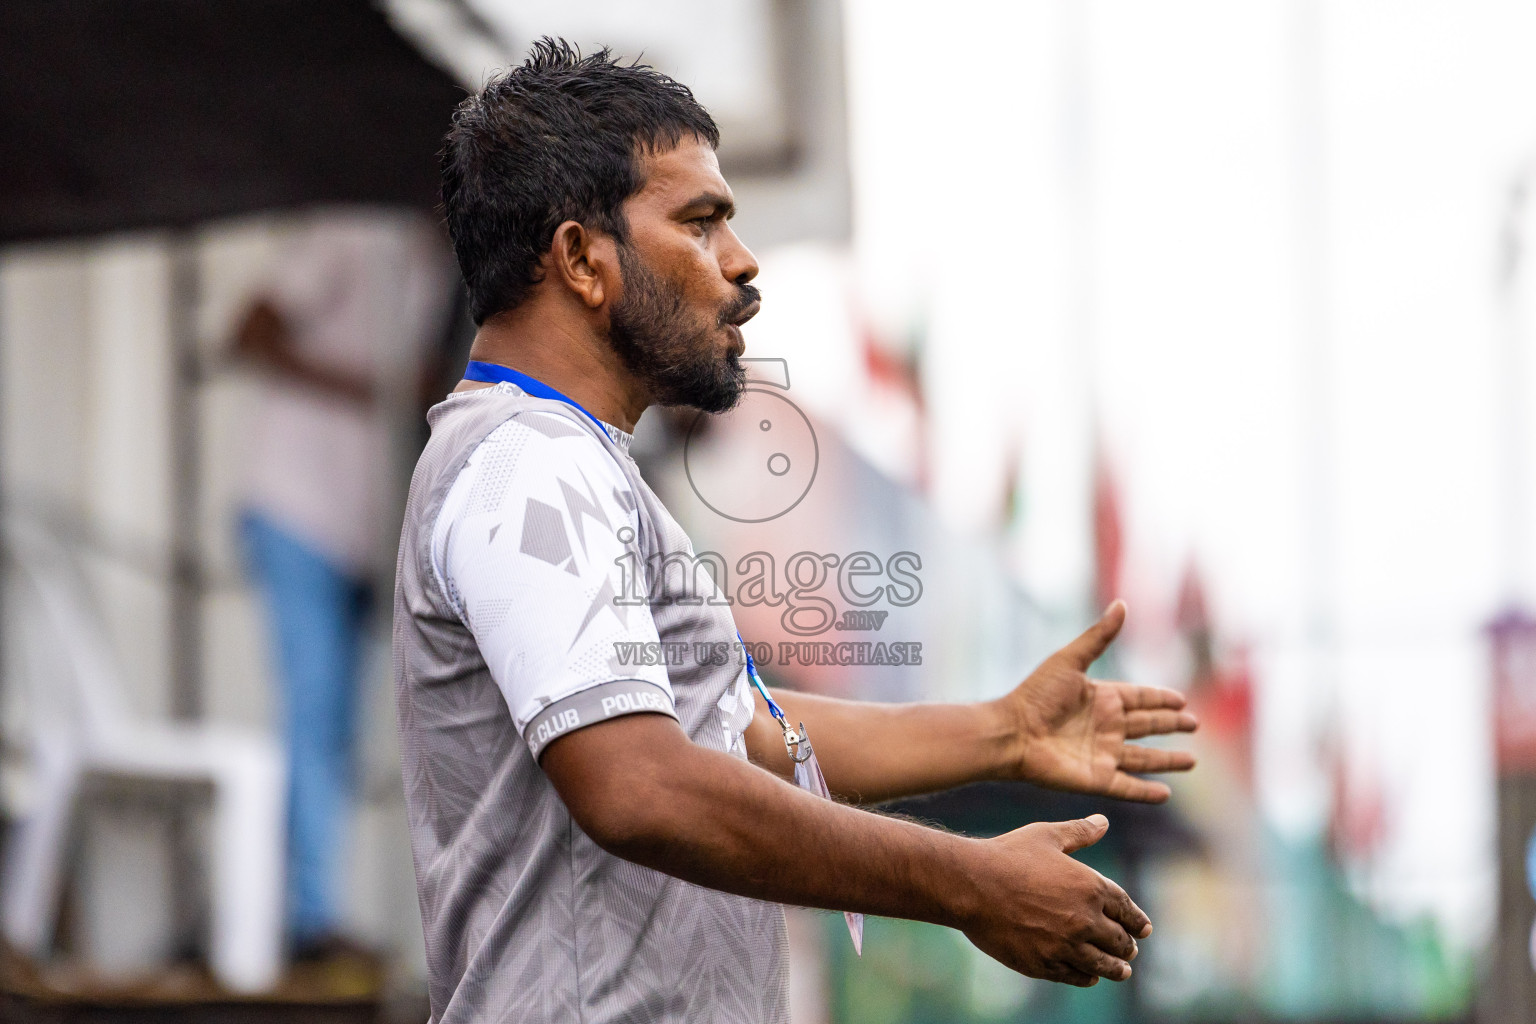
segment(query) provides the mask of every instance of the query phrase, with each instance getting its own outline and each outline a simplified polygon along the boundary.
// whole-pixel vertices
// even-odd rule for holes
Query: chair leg
[[[3,908],[4,928],[7,939],[16,948],[33,957],[45,957],[51,942],[64,865],[66,841],[81,778],[81,763],[72,747],[40,737],[34,749],[36,801],[31,813],[17,824],[5,859]]]
[[[222,752],[225,763],[216,774],[212,830],[211,897],[211,966],[224,986],[241,993],[272,989],[281,975],[282,943],[285,770],[278,749],[266,744],[240,744]]]

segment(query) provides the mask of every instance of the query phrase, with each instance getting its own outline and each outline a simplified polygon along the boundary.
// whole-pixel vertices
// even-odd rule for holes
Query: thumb
[[[1109,822],[1103,814],[1095,814],[1085,818],[1059,823],[1056,828],[1056,837],[1062,851],[1069,854],[1098,842],[1107,833]]]
[[[1115,599],[1097,621],[1064,649],[1078,664],[1084,671],[1101,656],[1123,627],[1126,616],[1126,606],[1123,600]]]

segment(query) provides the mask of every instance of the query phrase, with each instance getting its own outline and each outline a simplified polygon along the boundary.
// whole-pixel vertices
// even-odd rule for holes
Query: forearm
[[[700,885],[765,900],[962,926],[982,899],[974,862],[985,855],[980,842],[815,797],[742,760],[688,743],[668,749],[668,757],[641,758],[620,781],[571,785],[561,758],[577,757],[577,749],[556,744],[543,760],[576,819],[594,840],[616,855]],[[656,736],[654,716],[631,716],[632,745],[644,749],[647,729]],[[579,732],[559,744],[581,740]]]
[[[303,357],[296,353],[288,352],[269,361],[268,366],[279,375],[298,384],[309,387],[329,395],[363,406],[372,405],[375,396],[373,384],[362,375],[323,364]]]
[[[740,759],[696,745],[669,716],[636,713],[577,729],[545,747],[540,763],[577,824],[607,852],[696,884],[767,901],[917,920],[959,928],[988,955],[1025,974],[1085,985],[1097,977],[1128,978],[1137,938],[1149,934],[1152,925],[1121,888],[1068,855],[1100,839],[1109,823],[1101,816],[1064,823],[1037,823],[988,841],[961,837],[813,796]]]
[[[883,704],[841,700],[818,695],[775,690],[775,697],[792,724],[804,723],[832,793],[845,800],[867,804],[947,789],[981,780],[1012,777],[1018,757],[1017,734],[996,704]],[[782,734],[759,695],[748,742],[754,762],[788,779],[793,768],[782,741]]]
[[[274,375],[342,399],[364,405],[372,404],[375,387],[362,375],[323,364],[304,356],[295,347],[287,324],[271,301],[261,300],[253,305],[236,331],[232,353],[235,357],[252,361]]]

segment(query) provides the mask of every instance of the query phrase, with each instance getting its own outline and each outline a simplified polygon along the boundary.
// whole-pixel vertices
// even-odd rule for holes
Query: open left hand
[[[1125,604],[1117,600],[1111,604],[1099,621],[1065,647],[1053,654],[1000,702],[1015,729],[1019,747],[1016,778],[1049,788],[1151,803],[1164,802],[1170,795],[1169,786],[1130,774],[1188,770],[1196,764],[1193,753],[1140,746],[1125,742],[1147,736],[1192,731],[1198,726],[1194,715],[1184,710],[1185,698],[1175,690],[1088,679],[1086,671],[1118,634],[1125,620]]]

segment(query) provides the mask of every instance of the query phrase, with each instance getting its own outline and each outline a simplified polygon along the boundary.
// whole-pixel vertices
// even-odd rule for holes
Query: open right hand
[[[1086,987],[1096,984],[1100,977],[1121,982],[1131,976],[1130,962],[1138,953],[1135,937],[1144,938],[1152,931],[1151,921],[1118,885],[1068,854],[1099,841],[1107,833],[1108,821],[1102,814],[1072,821],[1031,824],[983,843],[982,906],[962,929],[975,946],[1010,968],[1028,976]]]

